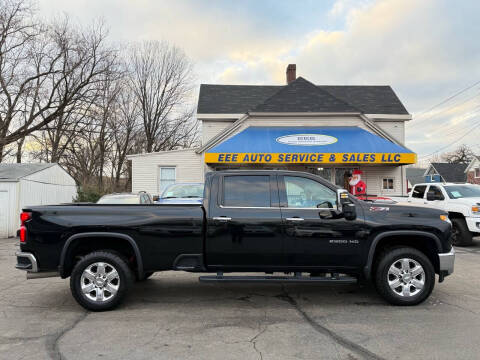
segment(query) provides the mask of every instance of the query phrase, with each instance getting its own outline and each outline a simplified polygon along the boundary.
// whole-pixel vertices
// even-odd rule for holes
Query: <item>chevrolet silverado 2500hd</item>
[[[306,172],[265,171],[220,171],[206,174],[203,204],[155,205],[127,205],[78,204],[28,207],[21,213],[20,250],[17,254],[17,269],[27,270],[27,278],[54,276],[69,277],[73,297],[85,308],[96,311],[112,309],[122,301],[133,281],[145,279],[155,271],[173,270],[203,273],[199,279],[206,282],[223,281],[349,283],[359,280],[372,281],[383,298],[395,305],[414,305],[423,301],[432,293],[437,273],[440,281],[453,272],[455,254],[451,244],[451,224],[445,211],[420,207],[370,203],[359,200],[321,178]],[[264,272],[265,276],[249,276],[244,274]],[[228,274],[237,272],[244,275]]]

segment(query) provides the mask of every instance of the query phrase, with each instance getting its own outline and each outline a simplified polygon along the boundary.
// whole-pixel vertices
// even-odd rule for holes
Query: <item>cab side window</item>
[[[429,191],[430,192],[432,192],[436,199],[437,200],[444,200],[444,197],[442,192],[440,188],[436,186],[430,186]]]
[[[233,176],[226,176],[223,178],[224,192],[223,205],[227,207],[270,207],[270,176],[246,175],[239,176],[235,175]]]
[[[285,187],[287,198],[287,203],[289,208],[335,208],[337,203],[337,199],[335,191],[332,190],[314,180],[306,178],[293,176],[284,176]]]
[[[414,198],[418,198],[423,199],[425,194],[426,186],[424,185],[418,185],[420,186],[415,186],[413,190],[412,191],[412,197]]]

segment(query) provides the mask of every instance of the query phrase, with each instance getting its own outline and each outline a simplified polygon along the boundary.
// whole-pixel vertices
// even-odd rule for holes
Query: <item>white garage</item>
[[[77,195],[76,185],[74,179],[61,167],[57,164],[53,163],[41,164],[2,164],[0,166],[0,238],[16,236],[16,232],[20,225],[19,216],[22,209],[28,206],[41,205],[45,205],[71,202]]]

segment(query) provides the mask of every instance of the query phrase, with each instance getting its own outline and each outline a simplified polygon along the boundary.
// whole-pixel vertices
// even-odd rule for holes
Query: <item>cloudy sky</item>
[[[407,145],[421,157],[436,152],[450,151],[464,142],[480,154],[480,23],[480,0],[451,1],[441,0],[255,0],[230,1],[224,0],[40,0],[40,12],[49,18],[64,11],[81,22],[89,22],[100,16],[109,25],[111,41],[126,42],[147,39],[166,40],[182,48],[195,64],[197,83],[264,84],[283,84],[285,80],[285,68],[288,63],[297,63],[297,74],[317,84],[391,85],[414,118],[407,126]]]

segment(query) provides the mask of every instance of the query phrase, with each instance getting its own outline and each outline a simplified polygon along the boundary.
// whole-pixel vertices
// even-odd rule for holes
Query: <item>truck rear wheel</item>
[[[70,280],[70,286],[72,294],[76,301],[83,307],[88,310],[95,311],[104,311],[113,309],[122,302],[133,282],[134,277],[126,261],[121,257],[114,253],[106,251],[97,251],[89,254],[82,258],[75,266],[72,272]]]
[[[375,280],[377,290],[381,296],[391,304],[408,306],[418,304],[424,301],[431,293],[434,287],[435,279],[435,274],[433,266],[429,259],[421,252],[413,248],[405,247],[400,247],[384,252],[381,256],[376,269]]]
[[[453,235],[452,239],[453,245],[460,246],[468,246],[472,244],[473,240],[472,235],[468,228],[466,221],[462,218],[452,218],[452,227]]]

